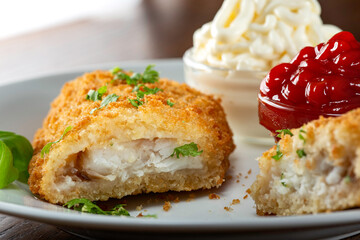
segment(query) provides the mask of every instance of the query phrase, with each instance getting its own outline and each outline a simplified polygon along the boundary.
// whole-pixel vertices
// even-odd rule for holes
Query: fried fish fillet
[[[360,206],[360,108],[336,118],[320,118],[309,123],[298,129],[291,130],[293,137],[286,133],[278,143],[279,147],[275,146],[265,153],[259,159],[260,172],[256,180],[251,187],[251,196],[255,201],[258,215],[272,214],[281,215],[292,215],[334,211]]]
[[[229,165],[228,157],[234,149],[232,134],[219,101],[210,96],[201,93],[185,85],[162,78],[158,82],[144,84],[150,88],[158,88],[164,90],[144,97],[144,104],[136,108],[130,103],[129,99],[135,99],[134,87],[118,80],[112,83],[113,75],[106,71],[94,71],[65,84],[60,94],[54,101],[41,129],[36,132],[33,143],[34,155],[29,166],[29,184],[31,192],[52,203],[64,203],[75,198],[87,198],[91,200],[104,200],[142,193],[172,191],[185,191],[218,187],[223,183],[225,173]],[[89,113],[100,106],[100,101],[89,101],[84,98],[90,90],[95,90],[107,84],[107,94],[118,94],[119,98],[105,107]],[[202,152],[200,156],[171,156],[175,148],[194,142]],[[68,126],[74,127],[57,143],[52,145],[49,153],[42,157],[41,150],[47,143],[59,139]],[[168,100],[175,104],[170,107]]]

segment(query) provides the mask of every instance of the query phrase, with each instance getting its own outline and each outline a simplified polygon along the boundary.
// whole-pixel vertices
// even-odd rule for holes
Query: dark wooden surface
[[[55,227],[46,224],[42,224],[27,220],[25,220],[13,217],[9,217],[4,215],[0,215],[0,239],[17,239],[21,240],[36,239],[42,240],[53,239],[60,239],[75,240],[81,238],[76,237],[65,232]]]
[[[17,79],[33,75],[90,64],[128,60],[181,57],[185,50],[192,46],[192,35],[195,30],[212,18],[221,4],[222,0],[145,0],[138,8],[130,19],[118,19],[102,20],[86,19],[58,27],[5,40],[0,40],[0,81],[5,80]],[[64,232],[56,227],[0,214],[0,239],[80,239]],[[360,0],[321,0],[323,11],[322,16],[325,22],[336,24],[345,30],[352,31],[359,39],[360,33]],[[360,237],[356,236],[348,239],[360,239]]]

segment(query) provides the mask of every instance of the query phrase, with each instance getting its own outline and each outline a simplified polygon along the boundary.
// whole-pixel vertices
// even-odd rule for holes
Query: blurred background
[[[211,20],[221,5],[223,0],[88,0],[31,0],[6,0],[0,2],[0,79],[6,80],[22,78],[33,75],[91,64],[129,60],[160,58],[176,58],[181,57],[186,49],[192,46],[192,33],[203,24]],[[360,33],[360,0],[320,0],[322,7],[322,17],[325,23],[337,24],[340,28],[353,32],[358,38]]]

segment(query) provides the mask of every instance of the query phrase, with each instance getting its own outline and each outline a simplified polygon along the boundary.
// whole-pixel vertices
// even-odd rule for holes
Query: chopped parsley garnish
[[[300,129],[299,136],[299,137],[304,143],[305,144],[306,143],[306,139],[305,138],[302,134],[302,133],[306,134],[306,131],[302,129]]]
[[[114,75],[119,72],[124,70],[118,67],[114,67],[114,68],[109,71],[113,74],[111,75]]]
[[[149,218],[158,218],[156,214],[149,214],[145,215],[140,216],[142,217]]]
[[[163,90],[156,87],[154,88],[150,88],[145,86],[141,84],[142,85],[139,85],[135,87],[134,86],[133,92],[136,92],[137,97],[141,99],[142,97],[143,99],[145,95],[148,95],[155,94],[160,91],[164,91]]]
[[[159,77],[159,73],[153,69],[154,67],[154,65],[148,65],[145,70],[142,76],[142,82],[145,83],[154,83],[158,81]]]
[[[302,149],[297,150],[296,152],[300,159],[301,158],[306,156],[306,155],[305,151]]]
[[[107,96],[102,100],[102,101],[100,105],[100,107],[92,109],[90,112],[90,114],[92,114],[97,110],[101,109],[107,106],[109,103],[116,102],[119,97],[119,96],[115,94],[111,94]]]
[[[113,73],[114,77],[112,81],[110,82],[113,83],[117,80],[126,80],[127,84],[131,85],[132,82],[134,86],[137,82],[138,81],[132,80],[131,81],[131,77],[125,73],[123,72],[119,72],[117,73]]]
[[[135,107],[137,108],[145,103],[138,98],[136,99],[129,99],[131,98],[128,99],[131,104]]]
[[[141,83],[154,83],[158,81],[159,77],[159,73],[153,69],[155,65],[148,65],[145,70],[142,74],[138,73],[134,73],[130,76],[124,73],[121,69],[117,67],[110,71],[114,76],[112,83],[116,80],[125,80],[128,85],[137,85]]]
[[[182,156],[190,156],[194,157],[198,156],[202,154],[203,150],[199,151],[198,148],[197,144],[196,144],[193,142],[189,143],[191,144],[186,144],[182,146],[175,148],[171,156],[172,158],[176,153],[176,157],[179,158],[181,153]]]
[[[277,144],[276,153],[275,155],[270,158],[272,158],[277,161],[278,161],[283,157],[283,153],[280,151],[280,148],[279,144]]]
[[[71,208],[77,211],[93,214],[107,215],[118,216],[126,216],[131,217],[130,213],[124,208],[127,205],[123,204],[119,204],[112,208],[111,210],[107,211],[103,210],[95,203],[87,199],[83,198],[78,198],[80,199],[74,199],[70,201],[69,201],[65,204],[63,206],[68,208],[71,209]],[[157,214],[149,214],[145,215],[139,214],[138,218],[139,217],[152,218],[157,218]]]
[[[283,137],[282,136],[282,135],[286,136],[284,135],[290,135],[292,137],[293,136],[292,132],[288,129],[284,129],[280,130],[276,130],[277,133],[280,133],[276,136],[279,138]]]
[[[102,100],[102,96],[107,92],[107,87],[106,85],[99,88],[99,89],[95,91],[96,90],[89,90],[88,94],[87,92],[86,100],[96,101],[98,100]]]
[[[105,211],[101,209],[101,208],[91,201],[87,199],[83,198],[79,198],[81,199],[74,199],[70,201],[63,205],[63,206],[68,208],[72,208],[77,211],[88,213],[97,214],[107,215],[126,216],[130,216],[129,212],[122,206],[126,206],[122,204],[117,205],[109,211]]]
[[[142,99],[143,99],[145,95],[157,94],[156,93],[163,90],[156,87],[154,88],[150,88],[144,85],[144,83],[154,83],[158,81],[159,79],[159,73],[153,69],[155,65],[148,65],[142,74],[140,73],[133,73],[130,77],[128,74],[124,73],[122,69],[115,67],[114,69],[110,70],[114,77],[112,81],[112,83],[116,80],[125,80],[128,85],[133,85],[134,87],[133,92],[136,92],[136,99],[132,99],[128,98],[129,102],[135,107],[137,108],[142,105],[145,103]]]
[[[344,178],[345,183],[349,184],[349,182],[350,184],[352,180],[350,176],[348,175],[345,177]]]
[[[68,126],[64,131],[61,137],[56,141],[47,143],[43,148],[41,151],[41,158],[44,158],[44,155],[49,153],[50,149],[52,145],[57,143],[61,141],[66,134],[73,128],[72,126]]]
[[[140,81],[141,83],[142,75],[138,73],[134,73],[131,77],[127,75],[127,77],[125,77],[126,83],[129,85],[137,85]]]
[[[176,103],[171,102],[168,98],[167,103],[170,107],[174,107],[172,106]]]
[[[145,95],[148,95],[155,94],[160,91],[164,91],[163,90],[156,87],[154,88],[150,88],[142,84],[134,87],[133,92],[136,92],[137,99],[132,99],[128,98],[129,102],[135,107],[137,108],[145,103],[140,99],[143,99]]]
[[[283,186],[286,187],[287,187],[286,180],[283,178],[285,178],[283,173],[281,173],[280,181]]]

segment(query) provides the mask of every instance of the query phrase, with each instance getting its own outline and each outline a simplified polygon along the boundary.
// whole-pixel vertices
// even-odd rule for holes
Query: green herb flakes
[[[290,135],[291,137],[293,136],[292,132],[288,129],[283,129],[281,130],[276,130],[277,133],[280,133],[275,137],[281,138],[283,134],[284,136],[286,135]]]
[[[95,108],[90,111],[90,114],[92,114],[97,110],[101,109],[107,106],[109,103],[116,102],[119,97],[119,96],[115,94],[111,94],[107,96],[102,100],[102,101],[99,108]]]
[[[179,158],[181,153],[182,156],[190,156],[195,157],[201,155],[203,152],[203,150],[199,151],[198,148],[197,144],[196,144],[193,142],[189,144],[186,144],[182,146],[175,148],[171,156],[172,158],[176,153],[176,157]]]
[[[101,208],[91,201],[87,199],[83,198],[79,198],[81,199],[74,199],[64,204],[64,207],[71,208],[72,208],[77,211],[88,213],[97,214],[107,215],[126,216],[130,216],[129,212],[122,206],[126,206],[122,204],[117,205],[109,211],[105,211],[101,209]]]
[[[156,87],[154,88],[150,88],[143,85],[139,85],[135,87],[134,86],[133,92],[136,92],[137,97],[141,99],[142,97],[143,99],[145,95],[150,95],[155,94],[160,91],[164,91],[163,90]]]
[[[128,99],[131,104],[135,107],[137,108],[145,103],[138,98],[136,99],[129,99],[131,98]]]
[[[306,156],[306,155],[305,151],[302,149],[298,149],[296,152],[300,159],[301,158]]]
[[[151,218],[156,218],[154,219],[158,218],[156,214],[146,214],[148,215],[143,215],[140,217]]]
[[[300,129],[299,136],[299,138],[303,141],[304,145],[306,143],[306,139],[305,138],[302,134],[302,133],[306,134],[306,131],[302,129]]]
[[[111,74],[114,75],[118,73],[119,72],[123,71],[124,70],[118,67],[114,67],[114,68],[110,70]]]
[[[72,126],[68,126],[64,131],[61,137],[56,141],[47,143],[43,148],[41,151],[41,158],[44,158],[44,155],[49,153],[50,149],[52,145],[57,143],[61,141],[66,134],[73,128]]]
[[[352,182],[352,180],[350,176],[348,175],[344,177],[344,182],[348,184]]]
[[[171,102],[168,98],[167,102],[167,106],[168,105],[171,107],[173,107],[175,103]]]
[[[96,91],[94,90],[89,90],[88,94],[87,92],[86,100],[96,101],[98,100],[102,100],[102,96],[107,92],[107,87],[106,85],[101,87]]]
[[[122,71],[124,70],[117,67],[111,70],[113,77],[112,83],[117,80],[125,80],[126,84],[134,86],[133,92],[136,92],[136,99],[132,99],[128,98],[129,102],[136,108],[144,104],[143,98],[147,95],[155,94],[158,92],[163,90],[156,87],[154,88],[150,88],[144,85],[144,83],[156,83],[159,79],[159,73],[153,69],[155,65],[148,65],[142,74],[140,73],[134,73],[130,76]],[[95,108],[92,112],[96,110]]]
[[[121,69],[117,67],[112,70],[111,71],[114,77],[112,81],[112,83],[117,80],[125,80],[128,85],[135,85],[135,86],[141,83],[154,83],[158,81],[159,79],[159,73],[153,69],[155,65],[148,65],[145,70],[142,74],[138,73],[134,73],[130,76],[124,73]]]
[[[136,99],[128,99],[133,106],[137,108],[145,103],[141,100],[142,99],[147,95],[155,94],[160,91],[164,91],[163,90],[156,87],[154,88],[150,88],[141,84],[134,87],[133,92],[136,92]]]
[[[141,76],[140,75],[136,73],[137,74],[133,74],[130,78],[127,74],[125,78],[127,84],[130,85],[137,85],[139,81],[141,78]]]
[[[277,144],[276,153],[277,154],[271,157],[272,158],[277,161],[278,161],[283,157],[283,153],[280,151],[280,147],[279,144]]]
[[[159,79],[159,73],[153,69],[154,67],[154,65],[148,65],[145,70],[142,76],[142,82],[145,83],[154,83],[158,81]]]
[[[283,178],[285,178],[284,173],[281,173],[280,182],[284,187],[287,187],[286,180]]]
[[[130,76],[126,74],[123,72],[119,72],[115,74],[113,74],[114,76],[113,80],[110,82],[113,83],[117,80],[126,80],[127,84],[130,84]],[[135,84],[138,82],[133,83]]]

